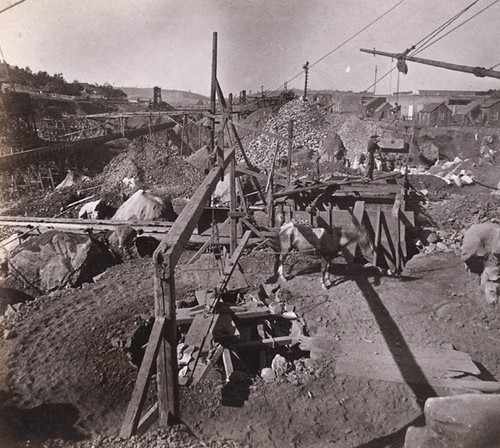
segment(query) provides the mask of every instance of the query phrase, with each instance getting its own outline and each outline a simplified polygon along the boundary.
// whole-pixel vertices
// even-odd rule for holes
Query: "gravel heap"
[[[188,428],[183,425],[177,425],[173,427],[165,429],[156,429],[148,432],[142,436],[134,436],[129,439],[115,437],[99,436],[92,440],[79,441],[73,442],[60,439],[51,440],[44,442],[41,448],[197,448],[201,447],[210,448],[243,448],[246,446],[237,442],[229,441],[204,441],[200,440],[191,434]]]
[[[113,159],[95,181],[96,184],[100,184],[100,196],[105,197],[108,203],[113,203],[113,197],[119,196],[122,191],[128,195],[140,188],[163,197],[190,197],[205,178],[202,172],[187,162],[179,154],[178,148],[174,145],[169,144],[166,134],[160,133],[152,137],[141,137],[134,140],[126,150]],[[124,184],[124,179],[133,180],[133,185]]]
[[[318,110],[316,104],[305,102],[297,99],[284,104],[276,114],[272,114],[261,120],[261,128],[266,131],[276,133],[284,137],[288,137],[288,127],[290,120],[294,120],[293,137],[293,151],[309,151],[309,153],[314,154],[318,152],[321,142],[326,135],[325,126],[325,118],[327,114],[325,111]],[[249,144],[247,150],[247,154],[252,163],[261,168],[268,168],[271,166],[277,141],[271,137],[263,134],[253,139]],[[288,151],[288,146],[285,142],[279,141],[280,146],[277,157],[279,159],[286,156]]]
[[[383,127],[371,121],[363,120],[354,115],[348,114],[332,114],[328,119],[332,127],[338,134],[341,138],[347,151],[347,157],[352,161],[364,152],[366,152],[367,143],[371,135],[375,134],[382,136],[384,132]]]

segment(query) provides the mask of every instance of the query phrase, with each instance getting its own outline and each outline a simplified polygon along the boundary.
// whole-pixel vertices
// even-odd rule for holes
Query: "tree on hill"
[[[69,83],[65,80],[62,73],[58,73],[51,75],[44,71],[33,73],[29,67],[23,68],[6,64],[10,80],[12,83],[30,87],[34,89],[65,95],[80,96],[85,89],[77,80]],[[102,86],[95,84],[95,90],[106,98],[111,99],[123,99],[128,96],[122,90],[114,88],[107,83]]]

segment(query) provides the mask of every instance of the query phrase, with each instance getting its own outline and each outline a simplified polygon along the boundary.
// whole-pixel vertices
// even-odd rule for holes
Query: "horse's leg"
[[[286,277],[284,271],[284,265],[287,254],[287,252],[281,252],[279,256],[278,258],[277,256],[277,272],[279,276],[282,280],[286,280]]]
[[[323,289],[327,289],[332,286],[331,285],[330,275],[329,271],[331,263],[331,258],[327,257],[321,257],[321,269],[322,279],[321,281]]]

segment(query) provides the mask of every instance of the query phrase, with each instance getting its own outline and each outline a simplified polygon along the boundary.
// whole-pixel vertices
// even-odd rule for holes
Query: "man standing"
[[[373,173],[375,162],[375,151],[379,150],[378,139],[379,135],[375,134],[370,137],[367,146],[367,164],[365,172],[365,176],[369,179],[373,179]]]

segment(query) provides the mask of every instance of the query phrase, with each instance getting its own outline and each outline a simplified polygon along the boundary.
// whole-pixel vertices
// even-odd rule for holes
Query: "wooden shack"
[[[444,102],[439,103],[432,103],[425,106],[419,113],[419,123],[423,126],[432,127],[436,127],[447,126],[451,124],[452,120],[452,111],[448,108]]]
[[[500,125],[500,98],[492,98],[483,102],[480,107],[482,112],[482,120],[485,125],[496,126]]]

